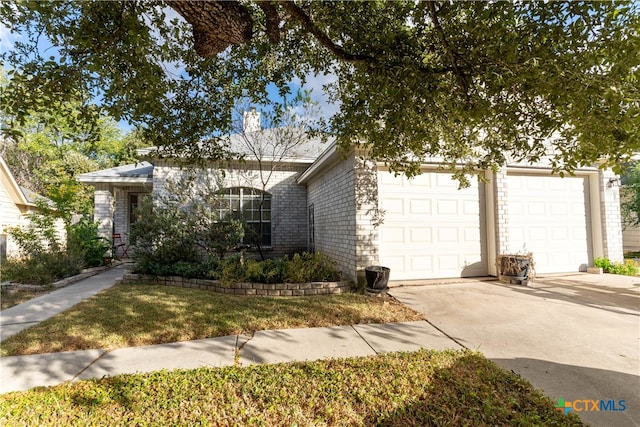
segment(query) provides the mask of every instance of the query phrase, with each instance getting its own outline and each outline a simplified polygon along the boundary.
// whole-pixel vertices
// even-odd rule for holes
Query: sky
[[[311,91],[311,99],[318,104],[323,118],[327,119],[337,113],[340,107],[338,105],[330,103],[328,97],[323,91],[323,86],[337,80],[335,75],[330,74],[328,75],[307,75],[305,84],[303,88]],[[0,52],[7,52],[12,50],[15,42],[21,40],[21,35],[16,33],[11,33],[9,29],[0,23]],[[125,133],[131,130],[132,126],[128,122],[123,120],[118,123],[119,128]],[[301,83],[299,79],[295,79],[290,82],[292,93],[294,93],[301,88]],[[277,90],[273,84],[268,91],[269,96],[275,100],[279,99]],[[172,9],[166,8],[167,20],[177,17],[183,19]]]

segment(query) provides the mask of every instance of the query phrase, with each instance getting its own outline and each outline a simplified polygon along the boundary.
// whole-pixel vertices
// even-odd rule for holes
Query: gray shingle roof
[[[109,182],[151,182],[153,175],[153,165],[145,161],[141,162],[92,172],[82,174],[77,177],[80,182],[86,183]]]

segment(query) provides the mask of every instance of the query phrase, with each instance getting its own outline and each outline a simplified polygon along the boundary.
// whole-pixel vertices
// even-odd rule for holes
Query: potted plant
[[[504,254],[499,254],[496,260],[498,274],[498,278],[501,282],[515,284],[527,285],[529,280],[533,279],[535,266],[532,253],[527,251],[526,253]]]
[[[377,293],[386,292],[388,289],[388,282],[390,273],[390,269],[388,267],[378,266],[369,266],[365,268],[365,275],[367,283],[366,291]]]

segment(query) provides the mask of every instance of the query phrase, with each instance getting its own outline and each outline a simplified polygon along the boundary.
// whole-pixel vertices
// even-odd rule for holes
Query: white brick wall
[[[314,232],[315,240],[315,250],[326,254],[334,260],[347,279],[355,279],[357,267],[356,243],[355,159],[352,152],[344,161],[340,161],[312,180],[308,185],[308,203],[314,205],[315,228]]]
[[[612,171],[608,169],[599,171],[599,178],[601,206],[600,205],[603,229],[602,234],[603,236],[604,256],[612,261],[619,262],[623,262],[623,243],[621,222],[620,197],[617,175]]]
[[[113,208],[114,210],[113,196],[109,184],[95,184],[94,203],[94,218],[99,221],[98,230],[98,234],[106,238],[111,239],[113,227]]]
[[[356,263],[355,268],[358,276],[358,280],[364,280],[364,270],[367,266],[379,264],[379,238],[378,229],[379,213],[377,172],[378,170],[376,162],[370,160],[366,160],[362,153],[356,153],[355,164],[356,173],[355,180],[356,206],[355,204],[356,233]]]
[[[279,256],[307,250],[307,214],[306,210],[307,192],[305,187],[297,184],[296,179],[300,173],[307,168],[309,164],[284,164],[279,166],[267,177],[271,165],[264,166],[261,179],[259,166],[254,162],[232,164],[224,173],[222,184],[225,188],[234,187],[251,187],[259,190],[263,190],[263,180],[267,181],[264,190],[272,195],[271,218],[272,248],[264,254],[270,256]],[[190,172],[167,162],[157,162],[154,168],[153,187],[154,197],[166,193],[167,179],[176,180]],[[211,167],[202,176],[214,181],[219,169]]]

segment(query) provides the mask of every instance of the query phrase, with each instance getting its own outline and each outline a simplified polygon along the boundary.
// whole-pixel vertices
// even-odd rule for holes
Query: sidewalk
[[[423,348],[441,350],[449,348],[460,349],[461,347],[425,321],[401,323],[371,324],[332,327],[258,331],[252,337],[239,335],[140,347],[123,348],[112,351],[94,350],[7,357],[0,358],[0,393],[25,390],[38,386],[53,386],[64,382],[124,374],[145,373],[162,370],[233,366],[237,357],[237,364],[243,366],[262,363],[272,363],[363,356],[393,351],[413,351]]]
[[[253,336],[237,335],[166,344],[126,348],[107,351],[101,349],[22,356],[0,357],[0,393],[25,390],[39,386],[53,386],[64,382],[134,373],[146,373],[164,369],[193,369],[201,367],[215,367],[312,360],[373,355],[393,351],[414,351],[420,348],[427,348],[440,350],[449,348],[460,349],[460,346],[426,321],[401,323],[373,324],[314,328],[257,331]],[[65,288],[47,294],[1,312],[0,316],[1,336],[4,339],[56,314],[110,286],[124,273],[124,266],[119,266]]]

